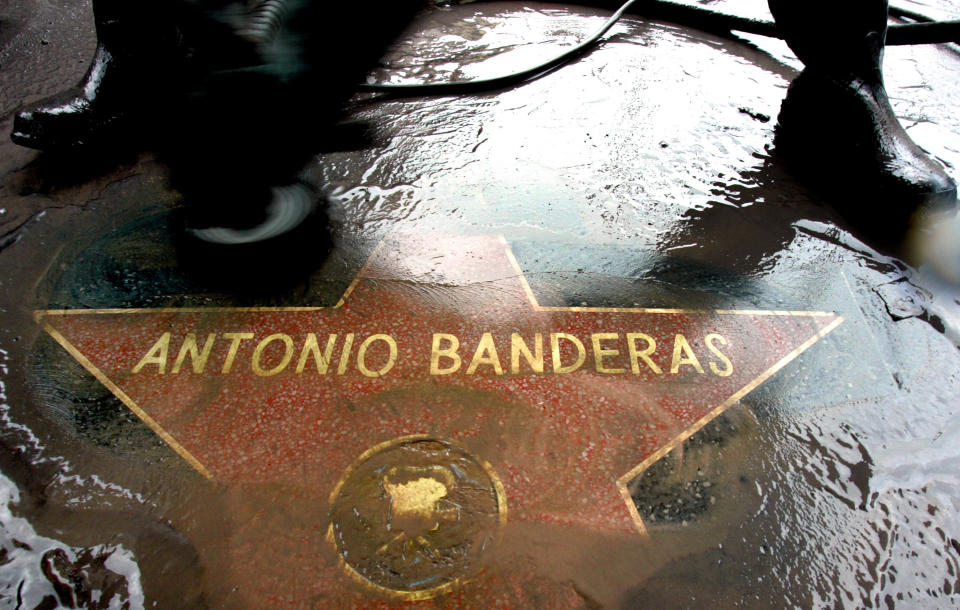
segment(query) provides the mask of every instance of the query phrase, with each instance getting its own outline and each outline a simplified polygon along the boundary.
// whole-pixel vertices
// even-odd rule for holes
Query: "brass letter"
[[[350,355],[355,335],[354,333],[348,333],[345,337],[345,342],[342,349],[338,365],[337,375],[343,375],[346,371],[349,363]]]
[[[169,344],[171,333],[167,332],[161,336],[133,369],[131,373],[138,373],[148,364],[156,364],[158,367],[158,374],[164,374],[167,360]]]
[[[462,362],[460,357],[457,352],[460,344],[458,339],[454,334],[434,333],[433,337],[431,355],[431,366],[430,371],[432,375],[438,375],[451,374],[456,372],[460,369]],[[439,361],[442,356],[450,359],[454,362],[449,367],[442,369],[439,366]],[[441,341],[448,341],[449,347],[441,349]]]
[[[638,358],[642,358],[651,370],[656,374],[662,374],[662,370],[650,357],[656,349],[656,341],[650,336],[644,333],[628,333],[627,338],[629,354],[631,362],[631,369],[634,374],[639,374],[640,370]],[[647,347],[641,351],[637,351],[636,340],[643,340],[647,342]]]
[[[362,342],[359,348],[357,356],[357,366],[359,371],[364,375],[368,377],[381,377],[391,370],[397,361],[398,350],[396,342],[391,336],[384,334],[376,334],[369,337]],[[372,371],[367,368],[365,362],[366,349],[376,340],[385,341],[389,347],[389,356],[384,366],[378,371]]]
[[[318,374],[323,375],[327,373],[329,365],[331,361],[333,349],[337,338],[337,334],[330,334],[323,354],[321,357],[315,333],[308,333],[305,340],[298,362],[296,369],[296,373],[303,373],[308,356],[312,355],[315,361]]]
[[[603,361],[603,356],[615,356],[619,355],[619,350],[601,348],[600,340],[614,340],[618,339],[619,335],[615,333],[597,333],[591,335],[592,346],[594,352],[595,368],[598,373],[613,374],[625,373],[627,371],[622,368],[615,368],[609,369],[604,366]]]
[[[197,374],[202,373],[204,369],[212,348],[216,335],[215,333],[209,333],[201,353],[196,341],[196,335],[193,333],[188,333],[185,338],[171,371],[172,375],[178,373],[188,353],[190,355],[193,372]]]
[[[712,360],[709,364],[709,367],[714,374],[723,377],[729,376],[733,371],[733,367],[732,363],[717,347],[713,345],[713,341],[719,341],[721,345],[727,345],[727,340],[719,334],[715,333],[711,333],[705,337],[705,342],[709,350],[724,363],[725,368],[721,369]]]
[[[704,374],[704,371],[693,351],[683,334],[676,334],[670,373],[675,374],[678,372],[681,365],[690,365],[694,366],[698,373]],[[681,350],[684,356],[681,359]]]
[[[254,350],[251,363],[253,372],[259,376],[272,376],[282,371],[289,363],[292,358],[293,352],[293,340],[288,335],[279,333],[268,336],[262,340]],[[285,346],[284,354],[279,363],[272,368],[266,370],[261,368],[259,360],[266,346],[276,340],[281,340]]]
[[[222,338],[230,339],[232,342],[222,369],[222,374],[226,374],[230,372],[239,348],[241,341],[251,339],[254,337],[254,333],[234,333],[224,333]]]
[[[521,353],[534,373],[544,373],[544,362],[542,338],[542,333],[535,333],[535,339],[534,353],[532,354],[521,335],[517,333],[513,333],[511,337],[511,372],[518,375],[520,366],[519,363]]]
[[[585,360],[586,354],[585,348],[580,340],[574,336],[566,333],[551,333],[551,347],[554,373],[561,374],[573,372],[581,367]],[[566,366],[562,366],[559,342],[560,339],[564,339],[575,345],[578,351],[578,355],[576,360],[573,364]]]
[[[474,374],[480,364],[485,364],[492,365],[497,375],[502,375],[503,371],[499,360],[497,351],[491,333],[488,332],[483,334],[472,359],[467,371],[468,376]]]

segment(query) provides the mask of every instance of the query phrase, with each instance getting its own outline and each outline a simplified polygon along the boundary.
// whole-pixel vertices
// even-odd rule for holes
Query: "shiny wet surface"
[[[2,148],[4,367],[3,470],[21,496],[3,516],[7,600],[59,594],[43,571],[89,575],[75,590],[111,591],[145,605],[247,607],[281,599],[297,606],[396,602],[356,585],[344,570],[318,586],[318,565],[335,565],[337,548],[325,538],[329,507],[317,491],[272,483],[212,484],[198,474],[34,323],[32,311],[54,309],[335,305],[381,238],[396,234],[505,237],[540,305],[559,307],[815,310],[840,313],[845,323],[629,483],[628,488],[650,538],[614,536],[585,527],[532,521],[502,539],[486,573],[434,599],[436,605],[484,606],[490,592],[505,605],[748,606],[814,605],[940,607],[955,604],[960,554],[957,467],[957,307],[954,292],[926,268],[916,269],[863,245],[853,228],[778,165],[768,151],[781,98],[798,65],[773,43],[770,52],[666,24],[629,20],[617,26],[614,38],[577,63],[524,87],[480,96],[400,100],[358,99],[355,115],[378,125],[378,145],[367,150],[318,156],[308,173],[329,191],[336,241],[332,253],[296,267],[317,269],[278,288],[259,289],[272,269],[290,267],[280,253],[250,273],[211,273],[210,261],[182,249],[169,223],[180,202],[165,186],[163,168],[145,154],[98,171],[64,172],[61,163],[5,143]],[[416,27],[378,78],[440,79],[484,76],[545,57],[602,23],[603,16],[577,9],[496,4],[437,11]],[[960,60],[951,50],[888,49],[887,79],[895,107],[918,142],[951,167],[960,161],[960,128],[952,104]],[[471,311],[499,289],[478,281],[458,292],[416,257],[407,270],[408,291],[430,307]],[[467,404],[483,396],[418,389],[412,398]],[[507,448],[532,442],[521,424],[501,438]],[[559,494],[575,476],[566,465],[556,464]],[[20,98],[4,90],[4,105]],[[250,573],[265,576],[253,588]],[[18,33],[10,45],[29,43]]]

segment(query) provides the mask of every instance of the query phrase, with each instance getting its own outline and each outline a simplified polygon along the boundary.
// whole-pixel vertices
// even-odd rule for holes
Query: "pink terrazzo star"
[[[293,606],[338,589],[349,595],[367,594],[344,575],[338,551],[319,541],[328,530],[330,496],[349,467],[368,449],[399,437],[414,435],[450,440],[490,466],[501,481],[510,524],[542,524],[610,537],[641,537],[646,531],[625,484],[843,322],[839,316],[826,312],[714,311],[540,306],[503,239],[484,237],[403,237],[383,241],[336,307],[95,310],[41,311],[36,317],[48,332],[198,471],[220,484],[238,489],[277,486],[313,498],[314,514],[293,511],[285,520],[261,518],[264,527],[284,529],[275,552],[262,552],[250,538],[237,541],[238,569],[259,597],[283,589]],[[506,606],[517,601],[510,576],[491,558],[481,580],[499,591]],[[309,567],[296,575],[280,567],[291,552]],[[509,545],[510,526],[506,527],[502,544]]]

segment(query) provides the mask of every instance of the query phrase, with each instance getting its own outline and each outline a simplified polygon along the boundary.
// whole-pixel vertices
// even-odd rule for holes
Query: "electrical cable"
[[[586,52],[608,31],[618,22],[621,17],[637,0],[627,0],[593,35],[571,48],[547,61],[523,70],[500,76],[459,82],[446,82],[415,84],[375,84],[367,83],[359,85],[362,90],[410,94],[442,92],[448,94],[471,93],[506,87],[526,81],[546,74]]]
[[[927,16],[907,8],[890,5],[888,8],[889,15],[898,18],[905,18],[917,22],[923,22],[923,23],[936,21],[935,20]]]
[[[429,83],[364,83],[357,86],[360,90],[392,94],[400,96],[471,94],[505,88],[544,76],[589,51],[620,19],[638,0],[626,0],[597,31],[573,47],[546,61],[525,69],[504,75],[465,81],[449,81]],[[657,18],[713,32],[729,32],[733,30],[782,39],[775,23],[731,15],[699,7],[661,0],[645,0],[643,14],[648,17]],[[925,16],[906,9],[891,7],[890,12],[893,16],[911,18],[915,23],[889,26],[886,41],[888,45],[904,45],[960,42],[960,21],[947,21],[937,22]],[[585,0],[584,4],[605,5],[606,0]]]
[[[889,27],[886,41],[886,45],[907,45],[953,43],[960,42],[960,20],[934,22],[933,21],[894,25]]]
[[[945,21],[939,22],[928,16],[908,8],[890,5],[888,9],[889,15],[896,18],[909,20],[915,23],[893,26],[893,31],[888,32],[887,44],[927,44],[931,37],[937,38],[936,42],[945,43],[960,43],[960,28],[956,25],[958,21]]]

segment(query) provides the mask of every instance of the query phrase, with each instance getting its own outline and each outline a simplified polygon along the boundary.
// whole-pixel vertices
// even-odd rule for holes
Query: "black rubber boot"
[[[887,2],[883,0],[852,0],[845,2],[769,0],[769,5],[788,44],[805,64],[805,70],[792,82],[781,108],[775,138],[776,151],[796,172],[843,204],[837,206],[876,241],[899,242],[911,222],[955,213],[958,188],[941,166],[912,141],[895,116],[886,94],[881,70],[887,25]]]
[[[91,64],[84,78],[76,87],[41,101],[15,114],[11,138],[17,144],[42,150],[61,149],[97,143],[118,135],[128,126],[128,120],[135,116],[143,117],[159,111],[168,100],[171,93],[172,76],[182,70],[183,54],[178,52],[178,31],[171,18],[171,11],[163,10],[153,2],[133,2],[129,0],[94,0],[93,5],[98,44]]]

